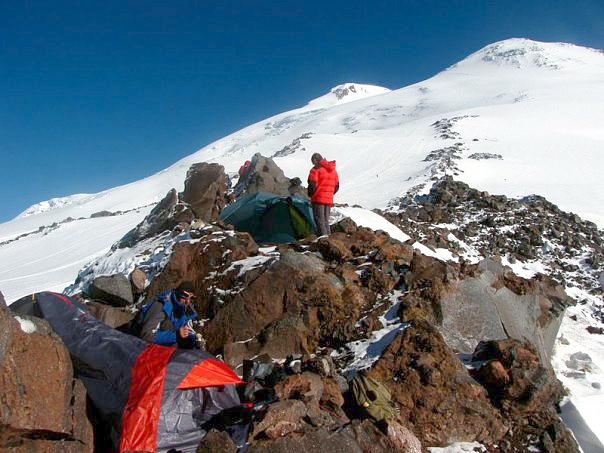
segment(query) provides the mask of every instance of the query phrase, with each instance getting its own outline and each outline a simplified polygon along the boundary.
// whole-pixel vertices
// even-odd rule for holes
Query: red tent
[[[153,344],[111,328],[94,318],[81,303],[62,294],[43,292],[34,296],[44,317],[63,340],[72,355],[78,377],[84,382],[91,399],[103,416],[112,421],[115,440],[120,452],[165,452],[173,448],[184,452],[195,451],[200,440],[205,436],[207,423],[224,411],[242,407],[235,386],[244,382],[226,365],[208,353],[198,350],[187,350]],[[244,446],[248,426],[225,426],[240,448]]]

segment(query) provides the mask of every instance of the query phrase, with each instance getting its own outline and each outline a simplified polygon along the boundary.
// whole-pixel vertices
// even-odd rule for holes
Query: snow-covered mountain
[[[433,178],[448,173],[480,190],[517,197],[538,193],[564,209],[604,227],[604,186],[599,172],[604,168],[604,52],[562,43],[542,43],[521,39],[512,39],[489,45],[428,80],[393,91],[378,87],[347,83],[297,109],[268,118],[206,146],[168,168],[142,180],[94,194],[81,194],[45,201],[31,207],[11,221],[0,225],[0,287],[9,301],[30,292],[48,288],[59,289],[71,282],[82,264],[104,252],[117,239],[139,222],[172,187],[182,191],[186,170],[194,162],[219,162],[234,176],[241,163],[256,153],[273,157],[288,177],[299,177],[305,182],[312,152],[317,152],[337,161],[342,183],[336,201],[371,208],[396,208],[397,200],[409,193],[426,193]],[[53,249],[62,236],[77,235],[97,237],[93,246]]]
[[[604,184],[600,174],[604,167],[604,52],[562,43],[543,43],[522,39],[510,39],[487,46],[428,80],[393,91],[379,87],[346,82],[302,107],[273,116],[216,141],[147,178],[95,194],[78,194],[37,203],[9,222],[0,224],[0,289],[9,303],[24,295],[43,290],[60,291],[74,282],[79,270],[108,251],[112,244],[139,223],[170,189],[182,190],[186,173],[193,162],[218,162],[234,179],[241,164],[256,153],[272,158],[289,178],[298,177],[305,182],[310,165],[310,156],[317,151],[330,160],[336,160],[341,183],[336,203],[395,211],[411,196],[426,194],[436,179],[448,174],[476,189],[517,199],[536,193],[565,210],[604,228]],[[567,337],[574,330],[570,326],[564,331]],[[587,384],[582,390],[586,396],[590,390]],[[571,347],[581,341],[573,337]]]
[[[317,152],[337,161],[342,183],[336,201],[368,208],[397,208],[397,200],[409,193],[427,193],[433,179],[446,173],[480,190],[515,197],[539,194],[564,209],[604,227],[604,184],[599,174],[604,165],[604,52],[562,43],[541,43],[523,39],[512,39],[489,45],[428,80],[393,91],[378,87],[347,83],[297,109],[277,115],[243,129],[206,146],[164,170],[139,181],[94,194],[80,194],[44,201],[27,209],[15,219],[0,225],[0,287],[9,301],[33,291],[50,288],[60,289],[74,279],[81,265],[100,254],[136,224],[172,187],[182,191],[185,174],[192,162],[220,162],[232,176],[242,163],[256,153],[273,157],[288,177],[306,179],[312,153]],[[94,246],[53,249],[63,235],[95,236]]]

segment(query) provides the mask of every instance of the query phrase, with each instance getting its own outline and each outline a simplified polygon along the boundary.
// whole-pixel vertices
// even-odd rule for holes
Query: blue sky
[[[517,36],[543,41],[560,41],[604,49],[604,0],[594,0],[406,1],[260,1],[86,1],[3,0],[0,7],[0,223],[8,220],[36,202],[77,193],[93,193],[146,177],[219,138],[269,116],[304,105],[342,82],[373,84],[395,89],[426,79],[492,42]]]

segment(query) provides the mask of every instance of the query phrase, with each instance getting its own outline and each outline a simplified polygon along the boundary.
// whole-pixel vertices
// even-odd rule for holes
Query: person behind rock
[[[326,235],[330,234],[329,218],[334,194],[339,190],[339,178],[336,169],[336,161],[326,161],[319,153],[314,153],[311,158],[313,167],[310,171],[308,178],[308,195],[310,196],[316,223],[320,235]]]
[[[192,302],[195,297],[194,286],[189,282],[183,282],[175,289],[162,292],[157,299],[149,308],[144,317],[141,330],[141,338],[154,343],[171,346],[176,345],[182,348],[195,348],[195,333],[190,323],[198,317],[197,313],[194,308]]]

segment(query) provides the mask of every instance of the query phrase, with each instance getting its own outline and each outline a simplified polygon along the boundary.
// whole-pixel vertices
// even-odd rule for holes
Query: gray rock
[[[483,260],[479,265],[479,273],[476,277],[468,278],[454,284],[454,289],[450,290],[441,300],[442,318],[442,334],[448,344],[462,353],[471,353],[480,341],[495,340],[507,338],[530,342],[537,348],[540,358],[544,363],[548,363],[558,329],[562,320],[563,310],[539,322],[542,313],[540,296],[533,294],[518,295],[504,286],[495,284],[504,272],[503,265],[492,260]]]
[[[95,278],[89,290],[89,294],[92,298],[104,301],[111,305],[120,307],[132,304],[134,301],[131,284],[128,278],[121,274],[117,274],[110,276],[102,276]]]
[[[129,232],[117,243],[116,247],[120,248],[131,247],[142,240],[156,235],[164,231],[172,229],[178,222],[174,220],[174,216],[178,202],[178,195],[175,189],[171,189],[167,194],[153,209],[142,222]]]
[[[236,195],[251,194],[263,191],[274,193],[278,195],[285,196],[295,195],[306,196],[306,190],[302,187],[301,182],[298,178],[288,179],[283,172],[275,163],[272,158],[267,158],[257,153],[252,159],[253,168],[245,179],[238,181],[234,189]]]
[[[92,301],[87,306],[92,315],[99,320],[109,326],[115,328],[123,326],[129,322],[134,318],[134,313],[126,309],[112,306]]]

